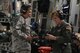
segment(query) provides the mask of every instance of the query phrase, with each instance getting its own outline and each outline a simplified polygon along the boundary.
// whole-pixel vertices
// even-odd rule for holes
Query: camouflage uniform
[[[29,42],[30,41],[27,41],[24,37],[26,34],[28,36],[30,33],[30,25],[29,27],[30,23],[30,18],[27,18],[25,19],[21,16],[18,21],[16,25],[16,31],[15,29],[13,34],[14,36],[13,45],[14,43],[14,49],[15,53],[31,53],[31,46]]]
[[[64,20],[63,23],[61,25],[57,26],[54,28],[52,28],[51,33],[53,35],[58,37],[58,39],[53,41],[52,42],[52,46],[53,50],[52,53],[71,53],[71,44],[70,46],[71,38],[71,28],[70,24],[65,22]]]

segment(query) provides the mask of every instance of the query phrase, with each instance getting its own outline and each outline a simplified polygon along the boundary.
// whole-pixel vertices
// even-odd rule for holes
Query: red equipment
[[[42,53],[50,53],[51,51],[51,47],[47,46],[42,46],[38,48],[39,52]]]

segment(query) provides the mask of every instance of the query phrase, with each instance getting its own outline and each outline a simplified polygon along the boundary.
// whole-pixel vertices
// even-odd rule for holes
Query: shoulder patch
[[[71,25],[69,24],[67,24],[66,29],[71,31]]]

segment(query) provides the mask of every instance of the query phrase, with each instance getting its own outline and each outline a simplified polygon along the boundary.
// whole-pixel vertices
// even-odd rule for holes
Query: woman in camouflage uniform
[[[54,20],[56,24],[57,25],[53,28],[52,29],[49,35],[48,33],[46,37],[45,35],[45,39],[51,40],[52,42],[52,49],[53,47],[52,53],[71,53],[71,48],[70,44],[71,40],[71,25],[63,20],[64,19],[63,14],[62,12],[58,10],[58,11],[53,12],[52,15],[52,20]]]
[[[31,46],[30,42],[32,39],[32,38],[30,34],[30,21],[31,23],[30,19],[31,21],[30,15],[31,17],[31,6],[26,4],[24,5],[22,5],[21,8],[21,15],[16,25],[16,31],[13,32],[15,32],[14,37],[14,44],[13,42],[14,46],[14,49],[15,53],[31,53]],[[16,32],[17,32],[17,33],[16,34]]]

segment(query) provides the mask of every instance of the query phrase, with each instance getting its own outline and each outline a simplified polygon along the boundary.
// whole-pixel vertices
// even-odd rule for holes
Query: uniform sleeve
[[[63,29],[62,30],[60,36],[59,35],[57,41],[59,44],[68,43],[69,42],[70,44],[71,40],[71,27],[72,26],[68,25]]]
[[[19,37],[23,38],[28,35],[26,35],[26,34],[21,31],[22,25],[21,21],[19,20],[16,25],[16,32],[17,32]]]

